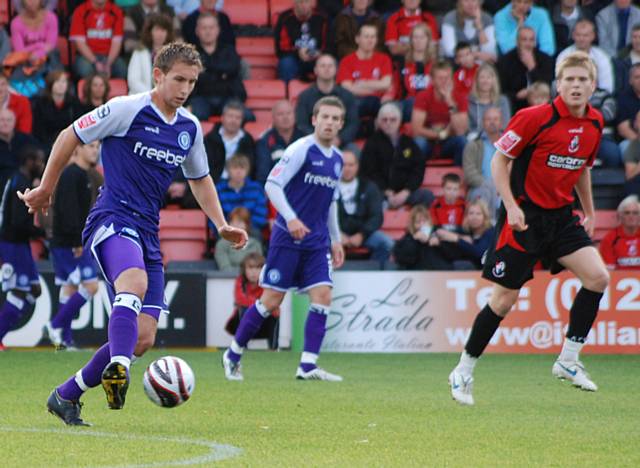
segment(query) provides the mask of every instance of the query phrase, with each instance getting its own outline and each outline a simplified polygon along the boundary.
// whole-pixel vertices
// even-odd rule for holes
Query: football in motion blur
[[[195,387],[195,377],[193,372],[189,365],[183,360],[179,358],[171,356],[165,356],[152,362],[145,371],[143,378],[143,384],[145,392],[149,399],[154,403],[162,407],[169,408],[175,407],[180,405],[188,400],[192,394]]]

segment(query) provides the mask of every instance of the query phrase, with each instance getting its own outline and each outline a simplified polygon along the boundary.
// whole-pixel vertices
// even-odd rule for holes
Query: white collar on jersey
[[[165,124],[172,125],[176,122],[179,114],[180,108],[176,109],[175,115],[171,121],[168,121],[166,117],[163,113],[154,103],[151,97],[151,94],[149,94],[149,100],[151,108],[155,111],[158,116],[162,119]]]
[[[313,140],[316,145],[321,151],[325,157],[330,158],[332,157],[333,151],[333,146],[327,147],[323,145],[319,142],[315,136],[315,134],[312,134],[312,136]]]

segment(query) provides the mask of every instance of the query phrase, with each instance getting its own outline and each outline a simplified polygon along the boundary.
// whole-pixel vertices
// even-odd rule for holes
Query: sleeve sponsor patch
[[[96,124],[97,122],[93,115],[91,114],[86,114],[85,116],[79,119],[77,124],[79,129],[83,130],[92,126]]]
[[[495,144],[495,147],[502,152],[508,155],[511,151],[523,138],[512,130],[508,130]]]

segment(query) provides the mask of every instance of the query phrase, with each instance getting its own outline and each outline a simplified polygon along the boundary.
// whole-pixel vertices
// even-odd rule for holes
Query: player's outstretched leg
[[[20,297],[12,291],[8,291],[5,302],[0,309],[0,345],[5,336],[14,326],[18,321],[22,315],[30,305],[26,298]]]
[[[598,387],[590,378],[579,358],[579,354],[591,328],[596,318],[599,306],[603,293],[589,290],[583,287],[579,291],[570,310],[570,322],[561,352],[552,369],[552,373],[555,377],[568,380],[575,386],[585,391],[597,391]]]
[[[224,369],[226,379],[234,381],[243,381],[243,376],[240,362],[244,349],[248,343],[259,330],[263,323],[270,313],[264,304],[259,300],[244,313],[238,326],[238,328],[230,346],[223,354],[222,359],[222,365]]]
[[[103,370],[110,360],[109,344],[107,343],[98,349],[86,365],[64,383],[53,390],[47,402],[47,408],[49,412],[57,416],[67,425],[78,425],[85,426],[90,424],[83,421],[80,416],[81,408],[80,398],[84,392],[91,388],[96,387],[101,383],[101,378]]]
[[[111,358],[110,362],[102,373],[102,385],[107,397],[109,409],[121,409],[124,405],[129,383],[129,369],[133,353],[138,336],[138,323],[137,319],[141,309],[141,299],[135,294],[122,292],[115,295],[108,328],[109,346]]]
[[[301,361],[296,373],[296,378],[302,380],[319,380],[337,382],[344,380],[341,376],[327,372],[323,369],[317,367],[317,361],[326,330],[326,321],[330,310],[329,306],[325,306],[320,304],[312,303],[309,312],[305,325],[305,330],[304,349],[301,357]]]

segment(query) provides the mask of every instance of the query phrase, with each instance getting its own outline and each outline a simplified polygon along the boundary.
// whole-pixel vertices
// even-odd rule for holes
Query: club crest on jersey
[[[6,281],[10,279],[14,274],[14,270],[13,265],[12,265],[8,263],[4,263],[0,269],[0,276],[2,280],[2,281]]]
[[[568,150],[570,153],[574,153],[578,151],[579,147],[579,136],[577,135],[571,139],[568,149]]]
[[[512,130],[507,131],[495,144],[498,149],[504,153],[508,154],[521,140],[523,138]]]
[[[178,145],[184,150],[190,149],[189,148],[191,144],[191,138],[188,132],[186,131],[182,131],[178,136]]]
[[[281,275],[278,269],[270,269],[267,275],[270,282],[275,284],[279,282],[281,278]]]
[[[492,270],[492,273],[494,277],[499,278],[503,278],[505,275],[506,265],[504,261],[501,261],[497,262]]]
[[[342,168],[340,163],[336,162],[334,166],[334,172],[336,176],[336,177],[340,178]]]

